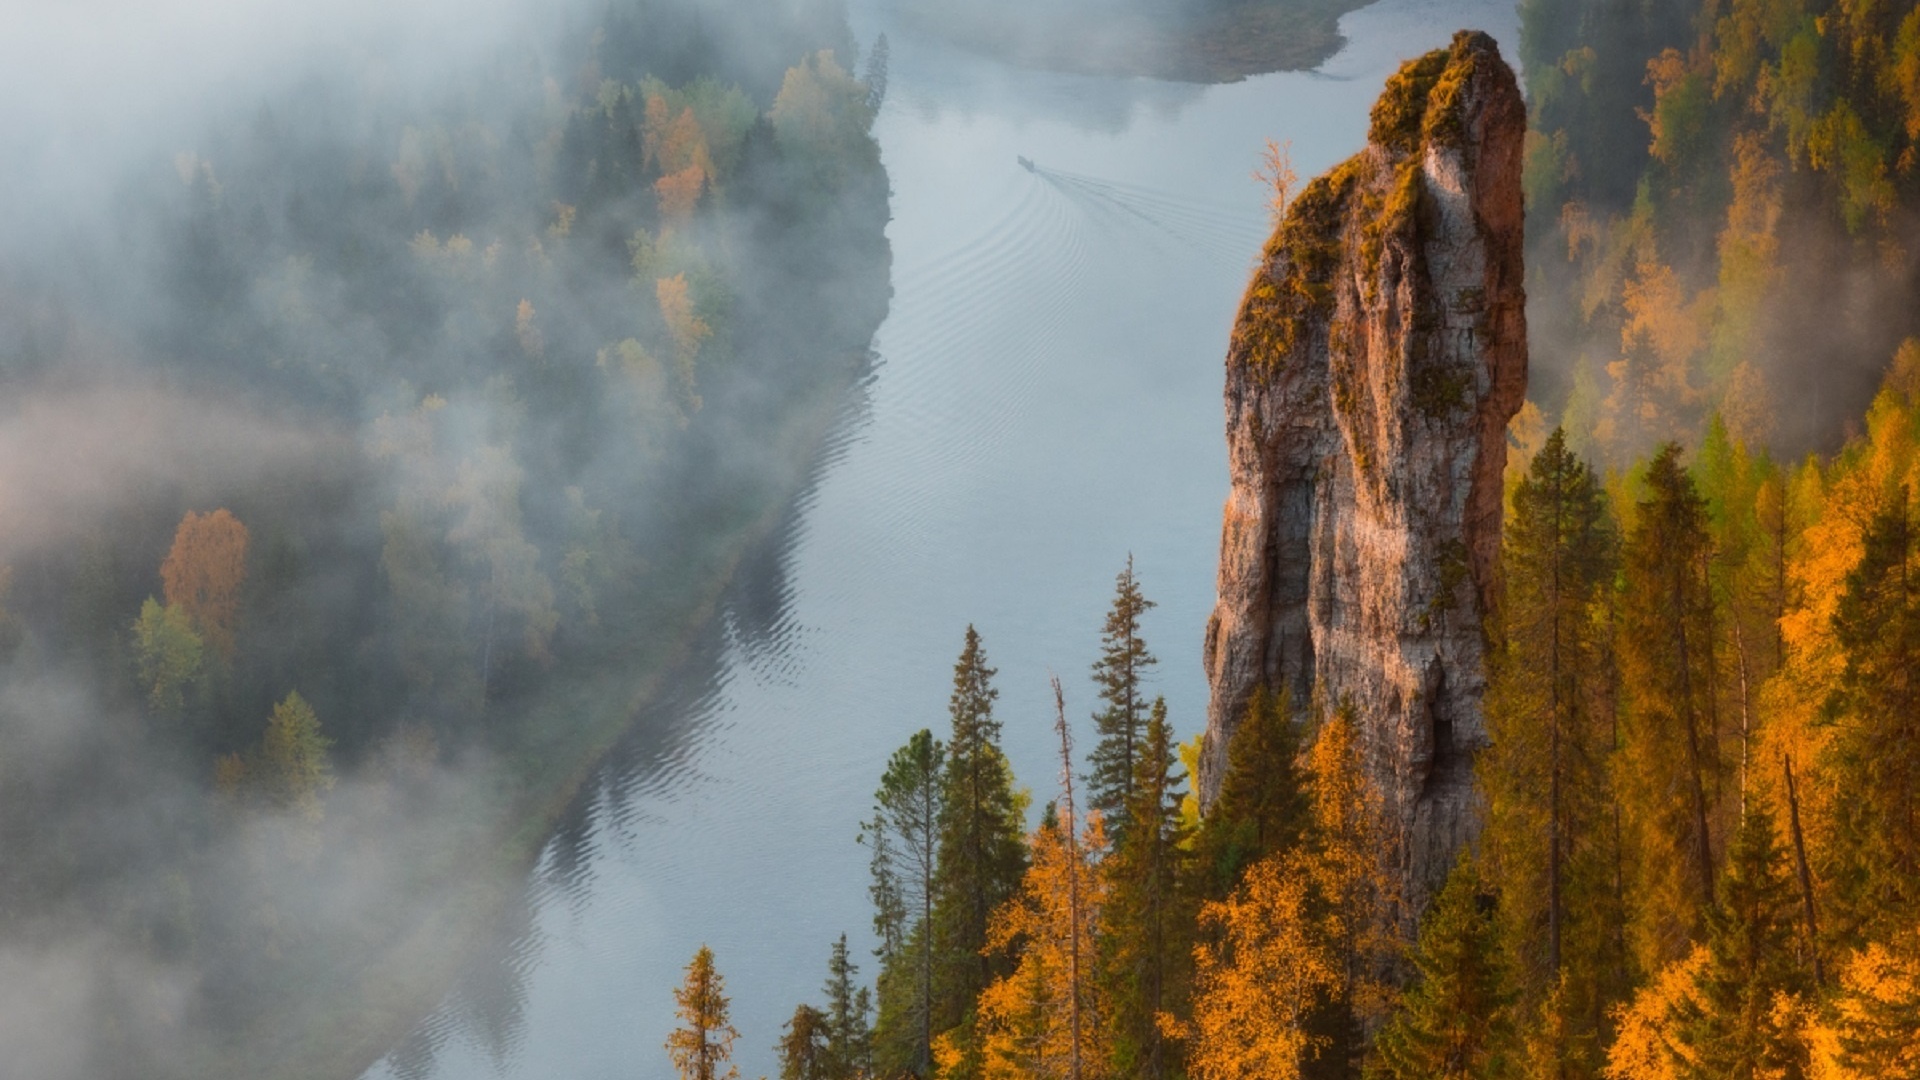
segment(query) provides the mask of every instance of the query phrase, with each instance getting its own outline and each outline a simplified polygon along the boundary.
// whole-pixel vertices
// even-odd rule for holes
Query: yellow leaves
[[[978,1032],[987,1080],[1024,1080],[1041,1077],[1067,1077],[1074,1052],[1075,1012],[1077,1006],[1079,1077],[1094,1080],[1106,1075],[1107,1054],[1098,1039],[1104,1013],[1098,989],[1099,953],[1096,936],[1108,889],[1104,878],[1089,866],[1084,852],[1106,849],[1102,816],[1092,813],[1077,848],[1069,846],[1071,820],[1038,830],[1032,836],[1032,863],[1023,880],[1020,892],[995,912],[988,923],[986,952],[999,952],[1023,945],[1016,972],[989,985],[978,1002]]]
[[[1841,987],[1835,1006],[1831,1075],[1835,1077],[1909,1077],[1920,1075],[1920,954],[1910,944],[1908,949],[1897,950],[1876,942],[1853,954],[1841,973]]]
[[[1692,395],[1687,383],[1686,363],[1704,344],[1703,312],[1698,301],[1691,298],[1671,266],[1652,258],[1642,258],[1635,276],[1626,283],[1622,300],[1628,317],[1622,331],[1622,349],[1631,349],[1639,343],[1649,347],[1660,362],[1659,382],[1683,402]]]
[[[1306,1021],[1319,1003],[1341,986],[1345,975],[1332,943],[1342,936],[1336,915],[1315,915],[1304,858],[1289,852],[1257,862],[1226,901],[1206,904],[1199,919],[1209,939],[1195,949],[1193,1020],[1185,1025],[1162,1019],[1170,1034],[1187,1039],[1189,1073],[1197,1080],[1298,1080],[1304,1062],[1315,1056],[1325,1040],[1306,1031]]]
[[[1696,946],[1685,959],[1665,967],[1625,1005],[1614,1012],[1617,1031],[1603,1075],[1610,1080],[1690,1080],[1695,1075],[1693,1053],[1674,1036],[1685,1017],[1707,1007],[1698,990],[1698,980],[1709,964],[1709,955],[1704,946]]]
[[[245,579],[249,533],[243,524],[223,507],[205,515],[189,511],[178,525],[173,544],[161,570],[166,606],[179,609],[189,616],[202,637],[230,662],[235,648],[234,635],[241,587]]]

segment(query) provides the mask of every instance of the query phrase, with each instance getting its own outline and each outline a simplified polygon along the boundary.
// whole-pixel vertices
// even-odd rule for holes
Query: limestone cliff
[[[1514,77],[1489,36],[1462,31],[1448,48],[1404,64],[1374,108],[1367,149],[1304,188],[1269,241],[1242,304],[1227,357],[1225,393],[1231,491],[1225,508],[1217,603],[1204,646],[1212,698],[1198,784],[1204,801],[1218,792],[1229,740],[1257,684],[1289,689],[1294,703],[1351,701],[1390,815],[1400,831],[1403,875],[1416,892],[1442,875],[1476,827],[1471,760],[1485,743],[1482,615],[1490,605],[1500,538],[1506,426],[1524,399],[1527,362],[1523,283],[1521,167],[1526,115]]]

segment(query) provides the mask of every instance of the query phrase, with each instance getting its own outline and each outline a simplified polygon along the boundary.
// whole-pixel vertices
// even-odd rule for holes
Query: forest
[[[1062,688],[1055,682],[1061,772],[1021,787],[1001,750],[994,667],[972,627],[955,666],[947,726],[912,733],[889,760],[861,829],[872,867],[874,980],[863,984],[844,937],[829,946],[824,1002],[800,1004],[776,1041],[783,1080],[852,1078],[1600,1078],[1638,1080],[1920,1077],[1920,411],[1919,265],[1920,10],[1885,0],[1743,0],[1666,4],[1523,0],[1521,49],[1530,117],[1525,178],[1534,387],[1510,434],[1498,607],[1488,616],[1490,746],[1475,763],[1482,832],[1429,898],[1407,895],[1357,729],[1369,703],[1257,694],[1235,733],[1219,797],[1202,813],[1190,791],[1199,745],[1174,743],[1165,706],[1145,689],[1154,658],[1138,634],[1148,598],[1128,564],[1101,632],[1091,750],[1077,758]],[[735,1032],[717,956],[702,947],[687,969],[669,1054],[681,1077],[712,1080],[728,1071]]]
[[[859,49],[838,3],[742,2],[725,19],[675,0],[624,0],[550,13],[547,35],[510,44],[448,82],[418,88],[373,55],[320,65],[224,103],[191,145],[122,177],[101,234],[74,229],[66,251],[4,267],[0,289],[10,519],[0,575],[0,905],[8,979],[44,992],[8,1006],[7,1059],[29,1076],[335,1076],[370,1065],[449,989],[470,936],[524,871],[548,825],[711,611],[734,563],[779,517],[888,305],[887,184],[869,128],[886,86],[886,42]]]

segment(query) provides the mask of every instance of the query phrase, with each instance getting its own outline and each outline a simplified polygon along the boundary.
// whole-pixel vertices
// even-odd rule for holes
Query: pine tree
[[[1371,1080],[1484,1080],[1511,1075],[1511,1030],[1508,1013],[1512,998],[1497,921],[1471,858],[1461,858],[1426,916],[1414,955],[1417,979],[1404,995],[1399,1009],[1375,1039],[1376,1063],[1367,1071]]]
[[[858,968],[850,959],[845,933],[836,942],[830,955],[829,977],[824,989],[828,1004],[825,1011],[827,1039],[827,1080],[850,1080],[872,1074],[872,1042],[868,1019],[871,1007],[868,991],[853,984]]]
[[[874,818],[864,826],[863,838],[872,847],[873,896],[876,906],[875,928],[881,938],[878,1018],[874,1032],[876,1064],[883,1073],[910,1071],[924,1076],[931,1067],[932,1009],[935,969],[931,929],[941,818],[945,746],[924,728],[892,755],[875,796]]]
[[[1189,837],[1180,816],[1182,798],[1164,699],[1156,699],[1149,717],[1128,805],[1128,830],[1098,867],[1109,895],[1101,940],[1110,1023],[1111,1070],[1115,1076],[1161,1080],[1179,1072],[1177,1044],[1165,1037],[1158,1020],[1162,1013],[1180,1015],[1186,991],[1194,914],[1184,888],[1190,876]]]
[[[1026,866],[1023,823],[1024,801],[1013,789],[1011,770],[999,746],[1000,724],[992,715],[995,688],[978,633],[970,625],[956,666],[950,706],[952,725],[944,771],[933,910],[934,951],[939,972],[934,992],[934,1031],[943,1032],[961,1028],[980,993],[995,977],[1011,970],[1007,958],[989,947],[988,924],[993,912],[1018,891]],[[962,1046],[958,1054],[965,1061],[977,1061],[977,1054]]]
[[[729,1021],[729,1000],[725,994],[723,978],[714,967],[712,951],[702,944],[688,966],[683,984],[673,991],[681,1024],[669,1036],[665,1047],[681,1080],[737,1080],[739,1070],[731,1062],[731,1051],[738,1034]]]
[[[1292,717],[1289,697],[1284,690],[1277,696],[1263,686],[1257,688],[1228,745],[1228,767],[1218,795],[1202,820],[1197,840],[1199,896],[1206,899],[1222,899],[1233,889],[1244,869],[1265,856],[1294,847],[1310,825],[1310,807],[1300,767],[1301,732]]]
[[[1713,605],[1707,577],[1709,545],[1705,504],[1679,460],[1681,449],[1670,442],[1650,462],[1645,479],[1649,497],[1637,505],[1637,518],[1624,547],[1624,586],[1620,606],[1621,661],[1628,694],[1623,797],[1643,847],[1634,862],[1643,873],[1638,904],[1643,960],[1653,965],[1675,957],[1713,902],[1715,862],[1713,848],[1722,774],[1714,685]]]
[[[1098,741],[1090,756],[1088,805],[1113,824],[1110,831],[1115,844],[1124,840],[1127,802],[1133,791],[1137,759],[1147,717],[1147,702],[1140,688],[1147,669],[1157,662],[1139,635],[1141,616],[1155,605],[1141,594],[1130,555],[1125,568],[1116,578],[1115,596],[1103,629],[1101,658],[1093,664],[1094,681],[1105,707],[1094,716]]]

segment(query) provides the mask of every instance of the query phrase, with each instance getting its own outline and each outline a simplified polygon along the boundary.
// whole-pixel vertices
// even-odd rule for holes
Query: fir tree
[[[1568,450],[1563,430],[1554,430],[1515,489],[1503,553],[1505,592],[1495,623],[1497,645],[1490,662],[1487,719],[1491,744],[1476,765],[1488,802],[1484,839],[1490,885],[1501,898],[1501,915],[1516,962],[1515,980],[1530,1010],[1543,1012],[1534,1052],[1588,1076],[1599,1064],[1585,1055],[1596,1046],[1605,1007],[1625,989],[1617,975],[1623,962],[1616,949],[1624,916],[1612,883],[1618,858],[1617,805],[1604,767],[1614,742],[1610,654],[1600,607],[1615,574],[1615,540],[1601,489],[1591,470]]]
[[[1920,902],[1920,569],[1915,568],[1916,540],[1906,488],[1899,488],[1887,507],[1873,516],[1865,532],[1862,558],[1847,578],[1834,620],[1835,635],[1846,654],[1845,674],[1830,709],[1841,722],[1829,763],[1839,787],[1849,793],[1838,809],[1836,857],[1841,915],[1853,933],[1864,936],[1907,927],[1902,916]]]
[[[1497,920],[1470,858],[1461,858],[1426,916],[1414,955],[1417,979],[1375,1041],[1376,1061],[1368,1071],[1369,1080],[1484,1080],[1511,1075],[1511,1032],[1507,1014],[1512,996],[1503,960]]]
[[[874,1033],[876,1062],[883,1073],[910,1071],[924,1075],[931,1067],[932,1007],[935,968],[931,928],[940,829],[945,746],[923,728],[892,756],[875,795],[874,816],[862,832],[872,849],[873,896],[876,906],[875,928],[880,936],[879,1016]]]
[[[978,633],[970,625],[956,666],[950,706],[952,725],[944,771],[933,910],[934,950],[939,971],[934,992],[934,1030],[945,1031],[961,1028],[980,993],[996,976],[1010,970],[1006,957],[987,948],[990,916],[1017,891],[1026,868],[1022,799],[1014,790],[1010,768],[1000,748],[1000,725],[991,712],[997,694]],[[962,1046],[959,1058],[973,1062],[978,1056]]]
[[[849,1080],[871,1074],[872,1068],[872,1040],[868,1021],[871,1005],[867,988],[855,986],[853,978],[858,969],[849,956],[846,937],[843,933],[832,947],[829,965],[829,977],[824,989],[828,1004],[825,1013],[827,1040],[827,1080]]]
[[[1257,688],[1228,745],[1228,767],[1218,795],[1203,819],[1196,844],[1198,855],[1198,891],[1204,899],[1221,899],[1232,889],[1246,867],[1268,855],[1289,849],[1300,841],[1310,823],[1310,809],[1299,764],[1301,740],[1299,727],[1292,718],[1289,696],[1284,690],[1277,696],[1263,686]]]
[[[731,1049],[738,1036],[729,1019],[729,1002],[722,977],[715,968],[711,950],[702,944],[688,966],[683,984],[673,991],[681,1024],[669,1036],[665,1046],[681,1080],[737,1080],[739,1070],[731,1062]]]
[[[1751,1080],[1761,1077],[1805,1074],[1804,1052],[1794,1031],[1781,1028],[1780,997],[1805,991],[1808,981],[1795,955],[1794,928],[1797,898],[1784,866],[1771,815],[1756,803],[1745,815],[1720,885],[1718,900],[1708,917],[1707,960],[1696,980],[1701,1010],[1682,1031],[1696,1074],[1704,1079]]]
[[[1114,599],[1103,628],[1101,657],[1093,665],[1094,680],[1104,707],[1094,718],[1098,740],[1090,756],[1088,807],[1101,813],[1111,823],[1110,832],[1115,844],[1124,840],[1127,802],[1133,791],[1137,759],[1147,717],[1147,703],[1140,689],[1146,670],[1157,662],[1139,635],[1141,615],[1155,605],[1141,594],[1130,555],[1124,570],[1117,576]]]
[[[1165,1037],[1158,1020],[1161,1013],[1180,1014],[1187,982],[1194,914],[1184,890],[1189,874],[1188,834],[1179,815],[1182,798],[1164,699],[1156,699],[1150,713],[1127,809],[1128,829],[1098,870],[1107,882],[1108,901],[1101,940],[1109,1006],[1111,1070],[1117,1076],[1159,1080],[1178,1073],[1177,1045]]]

